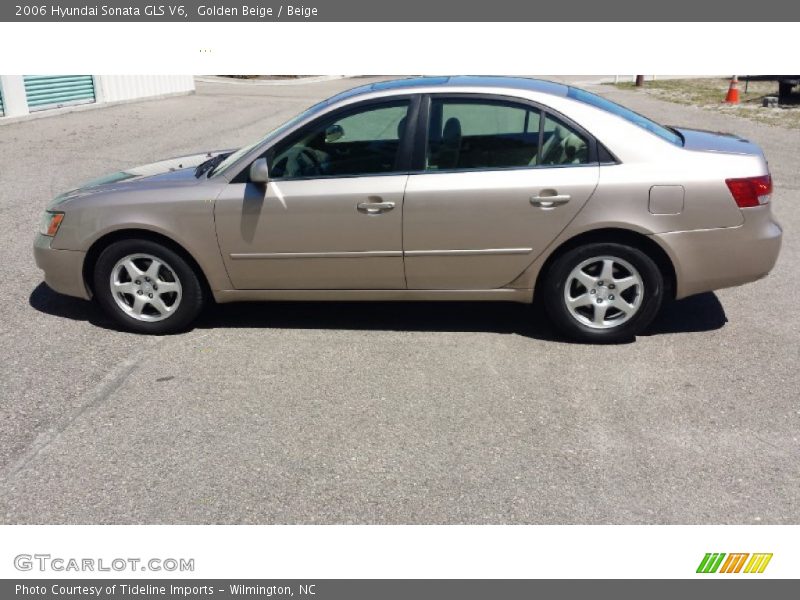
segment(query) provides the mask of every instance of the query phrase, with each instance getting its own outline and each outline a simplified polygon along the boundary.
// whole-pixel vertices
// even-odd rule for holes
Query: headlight
[[[54,212],[46,211],[43,215],[40,226],[39,232],[43,235],[52,237],[56,235],[64,217],[64,213],[60,212]]]

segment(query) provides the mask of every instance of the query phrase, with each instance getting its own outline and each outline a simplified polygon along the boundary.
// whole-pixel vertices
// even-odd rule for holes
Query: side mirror
[[[269,178],[268,167],[266,158],[259,158],[250,165],[249,176],[250,182],[264,184],[268,183]]]
[[[335,142],[344,136],[345,132],[342,126],[338,124],[330,125],[326,130],[325,135],[325,143],[331,143]]]

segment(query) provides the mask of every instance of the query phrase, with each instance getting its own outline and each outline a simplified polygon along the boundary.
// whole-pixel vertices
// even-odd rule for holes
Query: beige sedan
[[[529,78],[446,77],[399,80],[358,87],[315,105],[255,143],[238,150],[178,158],[113,174],[57,197],[44,214],[33,252],[49,286],[60,293],[98,301],[125,329],[157,335],[186,329],[207,302],[286,300],[448,300],[533,302],[534,294],[541,299],[552,321],[566,335],[577,340],[611,342],[631,339],[652,321],[663,301],[757,280],[769,273],[778,256],[782,232],[769,211],[772,183],[764,154],[755,144],[731,135],[662,126],[623,107],[577,88]]]

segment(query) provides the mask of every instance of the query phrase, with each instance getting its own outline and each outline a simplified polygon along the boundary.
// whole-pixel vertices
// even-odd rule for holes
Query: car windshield
[[[618,116],[650,132],[675,145],[683,146],[683,139],[680,134],[673,130],[657,123],[625,107],[597,95],[581,89],[570,87],[567,96],[576,100],[595,107]]]
[[[209,172],[208,178],[225,172],[231,166],[244,156],[260,145],[279,135],[328,105],[330,101],[324,101],[314,105],[271,131],[266,135],[253,143],[243,147],[229,155]]]

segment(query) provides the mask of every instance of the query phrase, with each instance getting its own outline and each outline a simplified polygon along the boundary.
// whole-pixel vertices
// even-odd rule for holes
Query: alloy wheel
[[[598,256],[583,261],[572,270],[566,280],[564,288],[564,299],[569,314],[580,323],[593,329],[607,329],[616,327],[630,320],[638,311],[642,305],[644,294],[644,284],[641,275],[629,262],[614,256]]]
[[[181,284],[172,267],[164,260],[150,254],[138,253],[126,256],[119,260],[112,269],[109,282],[112,295],[117,305],[125,314],[139,321],[152,322],[160,321],[169,317],[178,309],[182,296]]]

